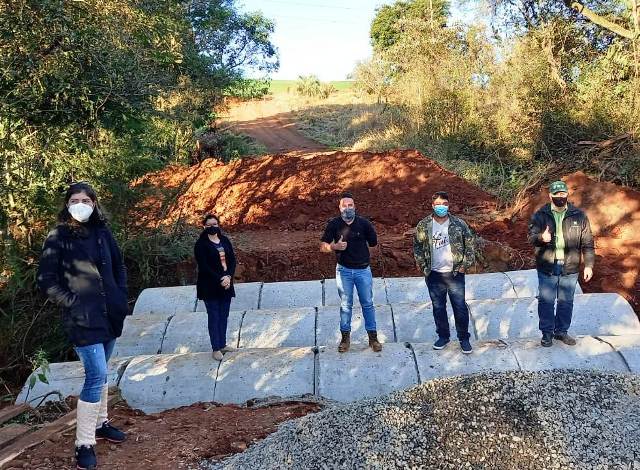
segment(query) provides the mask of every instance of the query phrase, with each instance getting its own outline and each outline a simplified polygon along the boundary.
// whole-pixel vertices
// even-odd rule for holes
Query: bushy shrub
[[[307,97],[327,99],[332,93],[337,92],[333,84],[321,82],[315,75],[310,75],[308,76],[300,76],[296,83],[296,91],[298,95]]]

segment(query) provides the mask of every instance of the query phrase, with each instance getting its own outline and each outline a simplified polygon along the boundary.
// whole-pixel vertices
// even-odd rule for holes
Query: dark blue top
[[[374,228],[371,222],[365,218],[357,215],[351,224],[347,224],[341,217],[334,218],[329,221],[321,239],[325,243],[334,243],[339,241],[341,237],[347,242],[347,248],[343,251],[335,251],[338,264],[353,269],[360,269],[368,267],[370,263],[370,256],[369,247],[373,247],[377,245],[377,236]]]

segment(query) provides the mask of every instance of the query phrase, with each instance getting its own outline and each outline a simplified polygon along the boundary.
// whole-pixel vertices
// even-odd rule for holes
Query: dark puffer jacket
[[[585,267],[593,268],[595,260],[594,242],[588,218],[584,212],[571,204],[569,204],[562,225],[565,248],[565,257],[563,269],[563,274],[574,274],[579,272],[582,255],[584,257],[584,263]],[[550,204],[546,204],[534,214],[530,220],[528,234],[529,241],[535,248],[537,269],[548,274],[552,274],[555,257],[555,243],[556,225]],[[551,240],[548,244],[542,241],[542,234],[548,225],[551,235]]]
[[[126,270],[121,252],[109,229],[105,226],[90,227],[86,230],[72,228],[65,224],[60,224],[50,232],[44,243],[37,279],[39,286],[51,301],[63,308],[62,316],[64,329],[71,342],[76,346],[85,346],[109,341],[121,335],[125,316],[129,314],[127,299],[127,281]],[[95,253],[90,253],[86,247],[95,247]]]

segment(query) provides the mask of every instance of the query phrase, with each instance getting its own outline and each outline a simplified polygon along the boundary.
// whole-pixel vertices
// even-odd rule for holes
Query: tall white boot
[[[78,400],[77,408],[76,439],[75,445],[76,449],[76,454],[77,468],[81,470],[87,470],[96,468],[97,463],[94,448],[96,441],[96,430],[95,426],[100,407],[100,402],[95,403],[91,403],[80,400]]]
[[[96,425],[96,429],[100,428],[108,419],[108,411],[107,407],[108,395],[108,384],[104,384],[101,393],[100,408],[97,417]]]

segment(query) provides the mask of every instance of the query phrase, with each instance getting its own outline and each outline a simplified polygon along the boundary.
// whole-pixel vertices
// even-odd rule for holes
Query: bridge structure
[[[537,276],[535,270],[466,275],[466,299],[470,314],[470,328],[474,350],[471,355],[463,355],[455,341],[441,352],[431,349],[436,336],[431,306],[424,278],[374,278],[374,291],[379,339],[384,343],[382,352],[375,353],[368,347],[362,314],[355,297],[351,350],[346,353],[338,353],[339,331],[339,300],[334,279],[267,283],[237,283],[228,323],[228,344],[238,349],[226,354],[221,362],[215,361],[211,355],[204,304],[197,300],[195,286],[166,287],[146,289],[139,295],[132,315],[128,317],[109,364],[109,383],[120,388],[123,397],[131,407],[152,413],[200,402],[243,403],[253,399],[280,397],[284,399],[314,396],[339,402],[347,402],[385,394],[437,378],[488,371],[567,369],[592,369],[640,374],[640,322],[628,302],[620,295],[609,293],[584,294],[580,288],[576,291],[571,334],[577,337],[577,346],[568,346],[556,341],[551,349],[540,347],[537,310]],[[50,364],[46,384],[38,379],[33,387],[29,378],[16,401],[34,405],[47,400],[79,394],[84,380],[83,366],[77,361]],[[453,315],[450,310],[450,323],[455,336]]]

